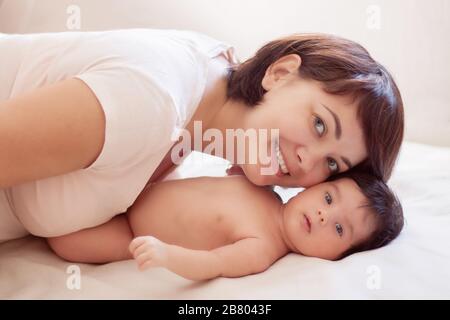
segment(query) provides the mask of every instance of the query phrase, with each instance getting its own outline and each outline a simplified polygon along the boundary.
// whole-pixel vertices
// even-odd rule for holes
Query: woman
[[[0,103],[0,185],[3,189],[1,201],[1,239],[11,239],[30,233],[45,237],[57,236],[104,223],[114,216],[127,210],[147,184],[157,180],[171,165],[171,151],[180,129],[186,128],[193,138],[195,121],[201,121],[203,129],[217,129],[225,136],[225,129],[280,129],[277,141],[279,170],[270,175],[262,174],[262,162],[239,164],[250,182],[259,185],[310,186],[325,180],[332,175],[358,166],[386,180],[390,176],[403,136],[403,107],[399,91],[386,69],[372,59],[365,49],[354,42],[333,36],[316,34],[299,34],[275,40],[262,47],[253,58],[241,64],[235,63],[232,48],[218,41],[194,32],[171,30],[132,29],[100,32],[23,35],[4,35],[0,37],[0,60],[2,64]],[[246,156],[254,152],[247,143],[233,150]]]

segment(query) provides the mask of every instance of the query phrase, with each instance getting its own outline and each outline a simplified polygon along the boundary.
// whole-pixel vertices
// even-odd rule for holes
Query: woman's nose
[[[328,218],[327,213],[323,210],[318,210],[319,224],[323,226],[325,226],[327,223]]]
[[[299,166],[302,170],[304,172],[310,172],[313,168],[315,165],[315,156],[305,148],[300,148],[298,149],[297,150],[297,158]]]

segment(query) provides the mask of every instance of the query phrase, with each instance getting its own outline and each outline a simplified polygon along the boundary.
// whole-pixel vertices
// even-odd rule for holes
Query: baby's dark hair
[[[340,256],[338,260],[354,253],[379,248],[385,246],[397,237],[400,233],[404,225],[404,220],[402,207],[400,201],[387,185],[381,180],[372,175],[354,170],[352,170],[330,177],[327,181],[334,181],[338,179],[347,178],[352,179],[357,185],[367,200],[366,208],[376,217],[376,225],[375,229],[367,238],[351,247]]]

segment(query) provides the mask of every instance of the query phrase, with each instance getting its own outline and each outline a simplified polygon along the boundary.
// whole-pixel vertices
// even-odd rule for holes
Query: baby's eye
[[[314,126],[320,138],[322,136],[325,131],[325,126],[324,122],[320,118],[316,116],[314,119]]]
[[[328,158],[327,161],[328,162],[328,166],[332,174],[339,172],[339,167],[336,161],[332,158]]]
[[[325,199],[328,205],[331,205],[332,201],[332,199],[331,195],[327,192],[325,194]]]
[[[336,223],[335,228],[336,226],[336,230],[339,236],[342,237],[343,233],[343,227],[338,223]]]

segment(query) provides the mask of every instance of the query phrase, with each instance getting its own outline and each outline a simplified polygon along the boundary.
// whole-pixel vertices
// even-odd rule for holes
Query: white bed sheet
[[[436,147],[406,142],[403,147],[398,165],[390,182],[402,202],[406,219],[406,225],[400,237],[387,247],[369,252],[358,253],[338,262],[333,262],[291,254],[281,259],[264,273],[235,279],[221,278],[199,283],[186,280],[164,269],[153,269],[142,273],[137,271],[134,261],[126,261],[101,265],[78,264],[81,271],[81,289],[70,289],[66,284],[71,275],[66,272],[70,264],[60,259],[52,253],[42,239],[31,237],[10,241],[0,245],[0,298],[13,299],[218,299],[354,299],[426,298],[450,299],[450,195],[450,148]],[[226,165],[224,161],[208,158],[208,165],[200,167],[197,162],[187,163],[189,159],[171,174],[169,178],[180,178],[199,175],[222,175]],[[277,188],[285,199],[297,190],[285,190]]]

